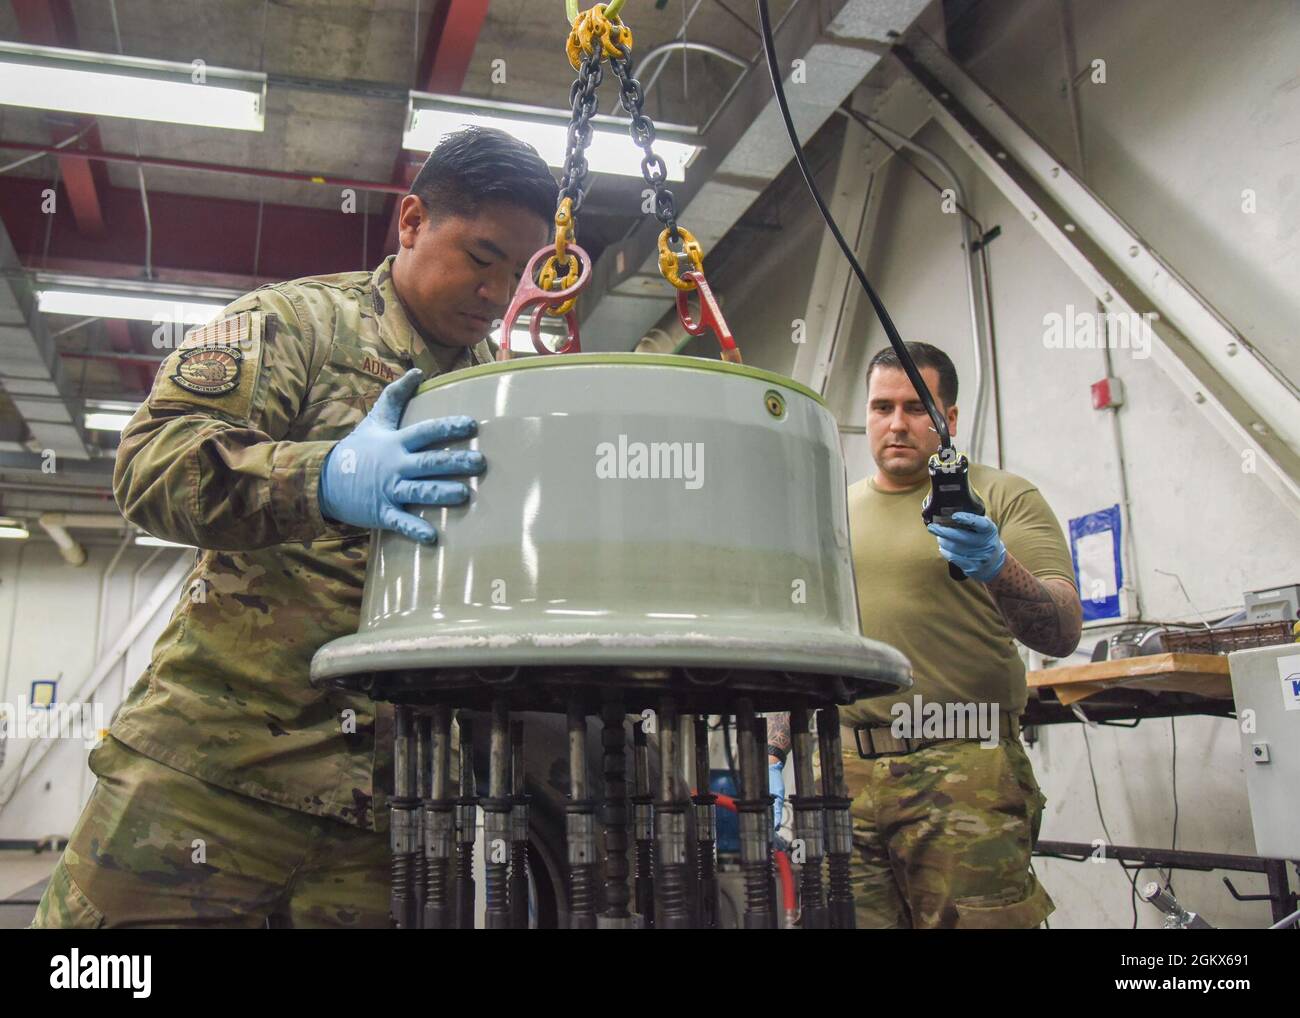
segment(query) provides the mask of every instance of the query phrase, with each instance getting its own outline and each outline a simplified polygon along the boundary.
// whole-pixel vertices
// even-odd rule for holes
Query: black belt
[[[892,724],[857,724],[852,726],[854,745],[860,758],[870,760],[891,756],[903,756],[944,743],[982,740],[977,737],[955,738],[897,738],[891,734]],[[1020,738],[1019,716],[999,713],[1000,725],[1005,724],[1005,729],[1001,728],[998,733],[999,739],[1006,737]]]

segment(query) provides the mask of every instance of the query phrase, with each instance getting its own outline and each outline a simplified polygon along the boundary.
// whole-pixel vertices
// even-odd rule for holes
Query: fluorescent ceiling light
[[[141,405],[137,402],[114,400],[104,400],[90,399],[85,401],[85,406],[90,410],[132,415]]]
[[[27,539],[29,535],[26,525],[23,521],[15,518],[0,517],[0,539]]]
[[[533,146],[550,167],[563,167],[571,112],[511,103],[411,92],[408,102],[407,127],[402,141],[405,148],[426,152],[433,150],[442,136],[470,125],[496,127]],[[640,177],[643,151],[631,140],[627,122],[615,117],[597,114],[591,118],[593,133],[586,155],[591,171]],[[671,181],[684,181],[686,168],[699,148],[692,139],[698,136],[694,129],[677,125],[656,125],[655,153],[663,158]]]
[[[252,131],[263,131],[266,89],[266,74],[195,64],[134,58],[86,51],[0,42],[0,104],[99,116],[123,117],[161,122]]]
[[[181,323],[187,325],[202,325],[212,320],[228,302],[214,302],[181,298],[177,296],[140,294],[99,289],[57,287],[38,290],[38,307],[41,312],[75,316],[148,321],[157,324]]]
[[[138,546],[157,547],[191,548],[195,546],[180,543],[167,541],[144,532],[138,532],[133,543]]]
[[[84,414],[84,427],[89,430],[96,430],[121,432],[131,418],[132,414],[103,412],[92,412]]]

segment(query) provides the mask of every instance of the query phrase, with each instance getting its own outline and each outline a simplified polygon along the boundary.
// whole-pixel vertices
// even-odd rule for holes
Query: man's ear
[[[410,243],[402,246],[411,246],[414,242],[414,235],[425,222],[425,211],[421,199],[412,193],[402,197],[399,207],[399,238],[404,239],[409,237]]]
[[[955,404],[947,409],[947,420],[951,437],[955,437],[958,432],[957,424],[958,418],[958,407]]]

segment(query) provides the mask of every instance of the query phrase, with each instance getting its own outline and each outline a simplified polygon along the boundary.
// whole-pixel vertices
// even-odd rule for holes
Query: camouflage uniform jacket
[[[309,661],[321,644],[357,630],[370,534],[359,528],[326,522],[318,506],[318,475],[328,451],[364,418],[384,386],[415,365],[428,377],[493,359],[486,339],[471,349],[439,345],[417,331],[393,288],[391,255],[373,272],[350,272],[264,286],[231,303],[212,324],[191,331],[162,364],[149,397],[124,430],[114,472],[115,498],[125,517],[157,536],[200,548],[169,623],[154,648],[150,664],[114,717],[110,734],[150,758],[218,786],[269,802],[376,831],[387,830],[386,792],[391,782],[392,708],[359,696],[313,690],[309,683]]]

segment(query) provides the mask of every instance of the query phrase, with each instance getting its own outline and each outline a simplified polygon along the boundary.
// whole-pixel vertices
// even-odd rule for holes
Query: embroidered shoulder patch
[[[259,308],[236,313],[191,330],[163,364],[157,376],[149,401],[150,407],[183,409],[210,408],[221,412],[222,416],[241,421],[249,420],[262,361],[263,345],[275,319]]]
[[[219,396],[232,392],[237,388],[240,376],[243,353],[237,346],[196,346],[187,348],[183,347],[178,351],[175,371],[170,378],[180,387],[195,394],[207,396]]]

